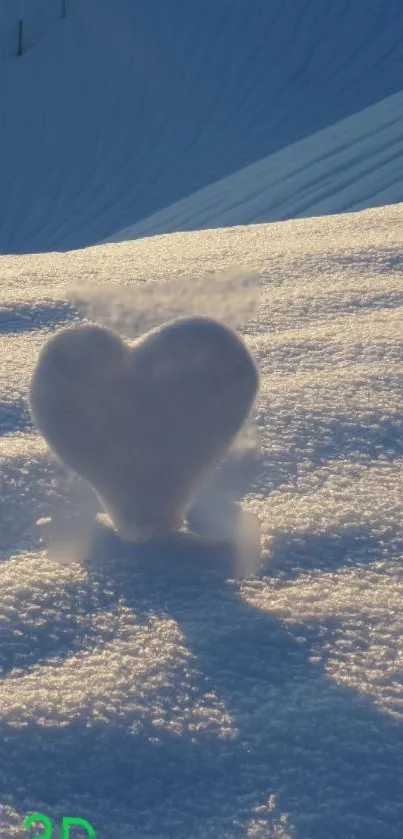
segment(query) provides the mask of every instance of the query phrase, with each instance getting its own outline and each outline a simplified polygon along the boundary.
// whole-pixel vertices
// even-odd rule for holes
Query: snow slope
[[[85,246],[105,239],[195,192],[402,91],[402,46],[403,7],[400,0],[366,0],[365,7],[355,0],[327,4],[320,0],[193,0],[149,0],[145,2],[97,0],[67,0],[67,19],[50,24],[46,0],[27,0],[17,9],[42,31],[49,29],[24,56],[0,62],[0,252],[58,251]],[[371,124],[373,144],[384,144],[371,158],[375,181],[363,184],[360,160],[368,150],[365,142],[357,148],[357,167],[348,162],[349,193],[344,202],[348,210],[384,193],[384,200],[402,200],[399,175],[394,193],[387,191],[392,177],[387,148],[393,137],[382,125]],[[266,207],[257,195],[259,217],[293,216],[296,205],[286,180],[290,173],[288,152],[283,183],[275,200],[268,192]],[[346,162],[330,148],[328,153],[331,187],[327,192],[326,212],[338,209],[347,174],[336,167]],[[15,18],[9,31],[10,0],[0,0],[1,45],[11,38],[10,56],[14,50]],[[304,213],[317,212],[318,185],[309,166],[305,188]],[[245,208],[239,207],[239,217],[233,211],[231,223],[243,223]]]
[[[49,33],[55,32],[62,21],[63,12],[71,14],[76,11],[80,4],[80,0],[57,0],[7,0],[0,0],[0,61],[12,59],[17,56],[19,48],[19,25],[21,21],[23,25],[22,36],[22,52],[24,53],[36,46]]]
[[[210,186],[109,238],[108,241],[123,241],[134,238],[172,232],[225,226],[242,225],[267,221],[357,210],[396,202],[403,198],[403,91],[365,110],[290,146]]]
[[[27,836],[21,825],[28,811],[89,819],[100,837],[144,839],[268,839],[341,839],[401,839],[403,743],[402,410],[402,205],[350,215],[171,235],[69,253],[1,257],[0,502],[0,622],[2,678],[0,685],[0,767],[3,834],[8,839]],[[229,270],[234,264],[260,274],[261,304],[240,330],[259,363],[262,385],[256,413],[262,455],[241,457],[230,479],[247,508],[261,517],[264,542],[261,575],[241,582],[227,579],[217,557],[183,548],[181,557],[170,548],[129,554],[92,552],[85,565],[72,560],[61,566],[40,540],[47,516],[75,531],[75,507],[89,511],[88,493],[51,461],[27,414],[26,394],[37,353],[49,334],[78,317],[70,298],[75,282],[105,322],[139,331],[146,287],[182,288],[185,302],[205,271],[216,289],[207,302],[220,315],[220,280],[210,272]]]

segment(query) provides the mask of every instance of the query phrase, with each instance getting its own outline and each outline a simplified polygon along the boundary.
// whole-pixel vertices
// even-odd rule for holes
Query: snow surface
[[[209,226],[331,212],[403,200],[402,173],[397,158],[401,144],[401,98],[388,99],[402,91],[402,46],[403,5],[401,0],[338,0],[332,4],[319,0],[146,0],[66,0],[67,17],[60,20],[60,0],[0,0],[0,56],[10,57],[0,62],[0,249],[2,253],[59,250],[82,247],[102,241],[206,187],[255,163],[258,169],[240,174],[242,194],[234,199],[232,182],[223,181],[223,195],[213,192],[217,213],[202,204],[200,223]],[[27,53],[14,58],[18,20],[22,17],[26,23]],[[246,183],[252,173],[255,199]],[[192,203],[192,225],[200,212]],[[339,123],[334,132],[316,134]],[[379,103],[378,110],[364,110]]]
[[[41,43],[42,39],[49,33],[54,33],[62,21],[63,7],[63,0],[11,0],[0,0],[0,61],[16,58],[19,48],[19,25],[22,21],[22,48],[23,54],[37,45]],[[65,10],[69,15],[78,9],[84,0],[64,0]]]
[[[170,232],[236,225],[356,210],[379,206],[400,201],[403,196],[403,91],[372,106],[278,152],[182,200],[112,237],[107,241],[118,241]]]
[[[403,697],[402,545],[403,449],[402,335],[403,205],[348,215],[164,236],[68,253],[1,257],[0,502],[1,597],[0,770],[4,837],[26,837],[21,824],[27,812],[41,811],[59,819],[67,815],[89,819],[101,837],[275,839],[402,839]],[[260,516],[263,531],[262,574],[242,582],[227,579],[219,557],[182,548],[128,554],[92,551],[85,562],[58,563],[40,540],[50,518],[75,533],[75,509],[88,511],[92,503],[85,488],[52,462],[27,413],[27,389],[40,347],[54,330],[94,310],[102,323],[138,333],[149,287],[151,300],[177,300],[183,287],[183,309],[227,318],[217,271],[229,272],[235,266],[260,275],[262,296],[256,312],[239,284],[239,310],[248,314],[240,330],[259,365],[262,383],[255,419],[262,447],[233,461],[228,479],[247,509]],[[214,292],[197,301],[200,279],[206,273]],[[87,303],[74,307],[77,285]]]

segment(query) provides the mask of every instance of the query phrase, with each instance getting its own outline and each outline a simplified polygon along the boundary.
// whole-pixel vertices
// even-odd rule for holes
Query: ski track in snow
[[[401,146],[401,98],[389,105],[389,97],[402,91],[402,64],[401,35],[403,19],[402,0],[366,0],[364,14],[361,4],[344,0],[329,6],[320,0],[254,0],[253,7],[245,0],[149,0],[145,2],[98,0],[67,0],[67,17],[61,21],[59,0],[51,7],[48,0],[0,1],[0,49],[14,49],[18,17],[27,18],[28,51],[21,57],[0,61],[0,133],[3,151],[0,157],[0,252],[60,251],[81,247],[106,239],[202,189],[256,163],[257,169],[235,175],[236,181],[223,184],[224,194],[210,193],[218,209],[192,206],[191,223],[211,226],[234,224],[351,209],[402,200],[402,173],[397,161]],[[344,130],[353,130],[357,156],[346,153]],[[360,113],[378,102],[381,109],[361,115],[365,130],[363,138]],[[242,195],[237,198],[232,186],[241,179]],[[335,134],[317,133],[338,123]],[[254,174],[253,194],[246,181]],[[350,126],[344,120],[354,115],[356,121]],[[327,180],[328,168],[334,164],[334,171]]]
[[[403,428],[402,357],[403,314],[401,237],[403,206],[396,206],[349,215],[172,235],[67,253],[1,257],[0,320],[0,553],[0,662],[0,771],[4,837],[22,839],[26,812],[43,811],[56,820],[67,814],[88,819],[102,837],[197,839],[203,837],[299,839],[401,839],[403,742],[402,501]],[[99,289],[112,285],[126,306],[126,322],[136,315],[137,281],[191,284],[207,271],[227,271],[236,264],[261,277],[261,307],[241,329],[259,364],[263,383],[255,414],[263,448],[246,487],[244,504],[261,518],[264,544],[260,577],[236,583],[207,573],[203,556],[190,556],[181,569],[169,556],[117,558],[59,565],[39,542],[37,518],[72,516],[79,492],[84,506],[89,502],[86,490],[56,467],[31,425],[26,408],[27,388],[39,349],[48,335],[77,317],[68,292],[75,280]]]

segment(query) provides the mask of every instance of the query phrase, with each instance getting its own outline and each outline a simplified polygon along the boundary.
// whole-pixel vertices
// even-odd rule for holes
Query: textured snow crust
[[[401,839],[403,819],[402,773],[403,761],[403,620],[402,616],[403,380],[402,205],[350,215],[158,237],[64,254],[1,257],[0,322],[0,662],[0,784],[5,838],[26,837],[21,825],[27,813],[40,810],[59,820],[63,814],[87,818],[102,837],[196,839],[203,837],[301,839]],[[262,452],[242,450],[214,480],[230,483],[238,499],[261,519],[264,540],[260,576],[242,581],[228,579],[220,560],[200,551],[97,552],[80,564],[72,553],[62,565],[40,540],[49,518],[73,530],[77,515],[96,509],[88,490],[52,460],[30,421],[26,404],[27,388],[40,346],[54,330],[82,317],[83,307],[76,307],[77,286],[93,289],[85,313],[96,311],[101,322],[138,332],[144,287],[163,283],[188,290],[208,271],[210,292],[200,304],[202,312],[225,318],[219,274],[235,268],[260,276],[261,298],[255,311],[239,286],[239,310],[246,309],[240,330],[258,363],[262,382],[255,418]],[[115,305],[105,303],[112,288]]]

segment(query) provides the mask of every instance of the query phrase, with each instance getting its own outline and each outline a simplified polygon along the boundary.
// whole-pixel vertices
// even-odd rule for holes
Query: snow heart
[[[205,317],[179,318],[161,326],[129,345],[111,330],[95,325],[73,327],[58,332],[42,349],[32,378],[29,397],[31,412],[36,425],[56,455],[92,486],[122,538],[127,540],[146,539],[180,528],[186,511],[206,475],[218,463],[241,428],[252,407],[259,385],[257,369],[245,345],[236,333],[215,320]]]

